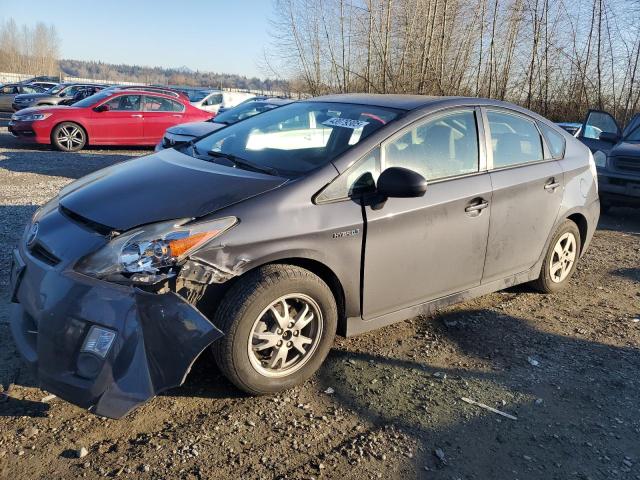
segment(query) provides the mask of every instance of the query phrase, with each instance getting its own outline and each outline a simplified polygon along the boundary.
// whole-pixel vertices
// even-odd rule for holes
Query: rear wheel
[[[55,127],[51,135],[51,139],[54,146],[61,151],[67,151],[69,152],[81,150],[86,144],[87,138],[86,133],[80,125],[72,122],[63,122]]]
[[[238,281],[225,296],[220,305],[213,321],[226,335],[212,345],[213,354],[220,369],[226,377],[241,389],[252,394],[273,393],[292,387],[305,381],[319,368],[332,346],[337,324],[337,309],[334,297],[330,289],[318,276],[300,267],[288,265],[268,265],[257,269]]]
[[[553,293],[565,288],[568,281],[573,274],[576,268],[580,253],[581,245],[581,237],[577,226],[572,220],[566,220],[557,230],[550,244],[542,266],[539,278],[533,282],[533,286],[544,293]]]

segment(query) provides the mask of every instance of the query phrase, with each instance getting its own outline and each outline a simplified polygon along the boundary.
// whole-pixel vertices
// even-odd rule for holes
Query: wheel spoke
[[[283,310],[283,314],[281,314],[273,304],[270,308],[270,310],[279,327],[283,329],[287,328],[290,319],[289,310],[289,306],[283,298],[280,303]]]
[[[295,337],[292,339],[293,345],[301,354],[305,354],[307,350],[303,347],[308,344],[311,344],[313,340],[312,339],[305,336],[299,335],[301,336]]]
[[[269,332],[263,332],[259,333],[253,333],[253,339],[259,341],[263,342],[253,346],[254,350],[259,351],[276,346],[276,345],[281,338],[281,336],[275,333]]]
[[[556,273],[563,268],[563,262],[560,261],[552,264],[550,270],[550,272],[552,276],[556,276]]]
[[[298,315],[296,318],[294,328],[300,331],[304,328],[313,320],[314,316],[313,312],[310,311],[309,307],[305,302],[304,308]]]
[[[287,355],[289,350],[284,343],[283,345],[276,350],[273,355],[269,363],[269,368],[274,369],[283,368],[286,360]]]

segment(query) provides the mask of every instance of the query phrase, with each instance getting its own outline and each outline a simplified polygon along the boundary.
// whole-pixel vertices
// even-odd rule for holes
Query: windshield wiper
[[[278,172],[275,168],[269,167],[260,166],[246,160],[242,159],[235,155],[227,153],[213,151],[209,151],[207,155],[214,157],[224,158],[232,162],[236,168],[240,167],[245,169],[276,176],[278,176]]]

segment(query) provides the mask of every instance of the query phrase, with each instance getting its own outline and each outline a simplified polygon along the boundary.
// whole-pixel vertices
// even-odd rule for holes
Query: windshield
[[[284,176],[300,176],[326,164],[351,147],[400,115],[403,111],[395,109],[342,103],[296,102],[250,118],[212,133],[194,144],[194,148],[185,150],[199,158],[214,160],[220,157],[234,158],[264,169],[268,169]]]
[[[232,124],[244,119],[272,109],[281,105],[267,102],[253,101],[249,101],[249,102],[241,104],[218,115],[214,119],[214,123]]]
[[[190,102],[197,102],[202,100],[212,92],[210,91],[197,90],[191,90],[193,91],[188,91],[184,92],[187,93]]]
[[[94,105],[100,101],[112,95],[113,95],[114,91],[110,89],[107,89],[87,97],[73,104],[74,107],[79,107],[84,108],[89,107]]]
[[[66,87],[66,85],[61,84],[59,85],[55,85],[45,92],[52,95],[59,93],[62,89]]]
[[[631,141],[640,142],[640,125],[638,125],[635,129],[630,132],[624,140],[627,141]]]

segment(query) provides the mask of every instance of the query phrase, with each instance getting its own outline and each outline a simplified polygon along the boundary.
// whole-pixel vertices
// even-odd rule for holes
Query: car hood
[[[21,115],[25,115],[31,113],[53,113],[63,110],[68,111],[72,109],[78,110],[80,108],[71,106],[63,105],[58,105],[54,106],[39,106],[27,108],[18,111],[16,114]]]
[[[65,187],[60,194],[60,205],[85,219],[119,231],[125,231],[144,224],[183,218],[196,218],[273,189],[287,181],[283,178],[224,166],[191,157],[173,149],[168,149],[155,154],[137,158],[97,171]]]
[[[181,124],[168,128],[166,132],[171,134],[198,137],[202,136],[222,128],[227,125],[206,121],[202,122],[190,122]]]
[[[623,141],[614,146],[614,148],[610,151],[609,156],[613,156],[636,157],[640,162],[640,143],[636,142],[627,142]]]

